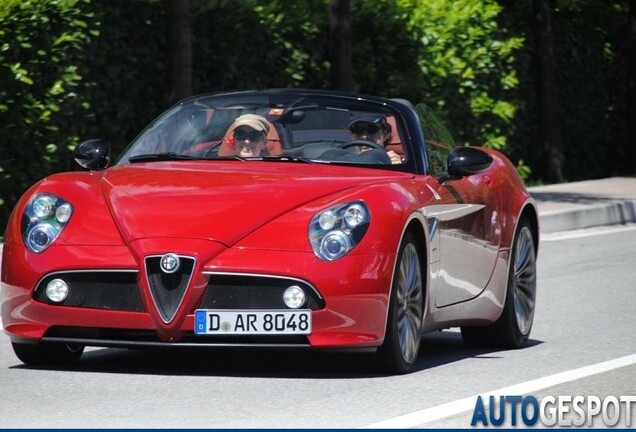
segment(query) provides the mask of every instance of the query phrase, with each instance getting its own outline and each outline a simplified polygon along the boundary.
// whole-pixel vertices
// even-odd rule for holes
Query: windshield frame
[[[210,94],[195,96],[182,101],[165,111],[146,127],[124,150],[117,159],[116,165],[126,165],[133,156],[181,152],[171,141],[161,148],[160,140],[173,139],[165,132],[172,121],[178,124],[172,128],[173,134],[178,135],[177,129],[189,121],[188,116],[197,110],[212,112],[216,129],[210,133],[211,141],[223,140],[222,134],[239,114],[247,112],[266,115],[280,136],[282,151],[280,159],[285,160],[309,161],[350,166],[360,166],[416,173],[426,171],[427,161],[423,146],[413,145],[414,140],[423,139],[419,122],[413,110],[403,104],[387,99],[360,95],[353,93],[281,89],[283,90],[255,91]],[[311,138],[302,144],[299,137],[303,134],[308,135],[308,128],[302,129],[303,122],[307,122],[309,114],[318,125],[328,113],[339,130],[332,142],[324,145],[338,147],[340,139],[346,141],[347,123],[353,118],[374,114],[392,116],[394,120],[393,131],[401,145],[403,152],[403,162],[395,165],[385,163],[378,150],[374,150],[376,158],[367,155],[368,161],[355,159],[336,151],[331,152],[338,155],[332,160],[322,160],[293,152],[302,145],[311,143]],[[193,159],[216,160],[273,160],[273,157],[223,157],[212,154],[202,154]],[[318,129],[315,142],[328,142],[327,137],[320,138],[320,133],[326,134],[327,127],[323,130]],[[189,160],[194,158],[184,157],[175,160]],[[144,145],[153,151],[143,151]],[[177,138],[184,141],[186,134]]]

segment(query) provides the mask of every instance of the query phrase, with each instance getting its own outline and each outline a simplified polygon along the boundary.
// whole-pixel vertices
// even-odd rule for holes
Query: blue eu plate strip
[[[195,333],[205,333],[206,327],[205,329],[206,323],[206,315],[205,311],[198,310],[196,311],[195,312],[195,328],[194,326]]]

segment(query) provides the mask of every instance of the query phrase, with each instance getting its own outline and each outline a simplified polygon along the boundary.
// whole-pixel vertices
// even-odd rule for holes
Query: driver
[[[266,148],[269,125],[266,119],[260,115],[250,114],[244,114],[237,118],[234,122],[231,127],[233,131],[233,137],[239,156],[244,157],[266,156],[268,153]]]
[[[348,127],[351,139],[356,140],[367,140],[381,145],[385,148],[391,142],[392,136],[392,129],[387,121],[385,116],[378,115],[376,116],[371,116],[358,118],[352,121]],[[391,160],[391,164],[401,164],[403,159],[394,151],[388,149],[387,154]],[[371,149],[368,147],[360,146],[359,151],[365,151]]]

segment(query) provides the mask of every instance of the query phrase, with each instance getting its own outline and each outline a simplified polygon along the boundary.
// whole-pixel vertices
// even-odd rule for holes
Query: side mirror
[[[78,164],[84,168],[91,170],[101,170],[106,168],[110,162],[111,156],[111,143],[103,139],[93,139],[91,140],[85,141],[77,146],[73,153],[73,157]]]
[[[477,148],[471,147],[457,147],[452,149],[448,156],[447,168],[449,176],[468,176],[482,172],[489,168],[493,162],[492,156],[486,152]]]

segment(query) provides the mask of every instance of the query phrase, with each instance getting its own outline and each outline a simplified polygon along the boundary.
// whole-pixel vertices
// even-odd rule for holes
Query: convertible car
[[[459,326],[467,344],[519,348],[527,342],[532,327],[535,305],[538,220],[536,207],[512,165],[501,153],[488,149],[454,145],[447,130],[424,105],[415,106],[404,100],[319,90],[277,89],[196,96],[176,104],[152,123],[111,163],[111,143],[97,139],[82,142],[73,156],[84,169],[49,176],[31,187],[17,203],[5,231],[1,278],[2,323],[18,358],[27,365],[77,362],[86,346],[142,348],[177,347],[289,347],[367,352],[386,373],[409,373],[418,359],[422,333]]]

